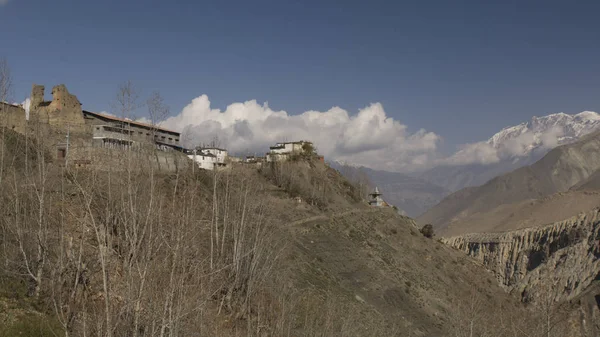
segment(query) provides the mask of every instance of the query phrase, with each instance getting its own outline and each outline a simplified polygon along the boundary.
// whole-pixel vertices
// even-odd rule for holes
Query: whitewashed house
[[[226,149],[215,147],[201,147],[197,149],[204,153],[208,153],[216,157],[216,165],[214,166],[220,167],[224,167],[226,166],[226,162],[228,158],[228,152]]]
[[[275,146],[271,146],[267,155],[267,162],[284,161],[289,159],[290,155],[295,154],[300,154],[305,152],[305,146],[308,145],[313,149],[312,142],[306,141],[300,140],[302,141],[277,143]]]
[[[188,154],[188,158],[192,160],[197,164],[199,168],[207,170],[214,170],[217,166],[217,156],[216,156],[209,152],[205,152],[197,150],[194,150],[192,154]]]

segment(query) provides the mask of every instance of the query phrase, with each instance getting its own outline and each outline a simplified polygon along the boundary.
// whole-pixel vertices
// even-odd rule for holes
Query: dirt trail
[[[300,225],[314,221],[326,220],[344,216],[355,213],[363,213],[372,212],[377,209],[352,209],[347,211],[342,212],[334,213],[330,215],[319,215],[293,221],[293,222],[289,223],[290,226],[295,226]]]

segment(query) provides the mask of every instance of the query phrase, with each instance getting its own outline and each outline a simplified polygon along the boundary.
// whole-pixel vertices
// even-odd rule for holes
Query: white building
[[[192,151],[192,154],[188,154],[188,157],[198,164],[198,167],[209,170],[220,169],[227,167],[228,153],[226,149],[214,147],[199,147]]]
[[[192,154],[188,154],[188,158],[192,159],[197,164],[199,168],[209,170],[214,170],[218,165],[217,158],[218,157],[209,152],[205,152],[196,150]]]
[[[306,141],[300,140],[302,141],[277,143],[275,146],[271,146],[267,155],[267,161],[270,162],[279,161],[283,161],[289,159],[289,156],[293,154],[300,154],[305,152],[305,146],[308,145],[313,149],[312,142]]]
[[[261,163],[266,161],[266,157],[264,157],[253,155],[248,155],[250,156],[246,156],[244,160],[244,163],[250,163],[252,164],[257,163]]]
[[[197,149],[205,153],[209,153],[213,155],[217,158],[216,161],[218,165],[225,165],[227,157],[228,157],[228,151],[225,149],[220,148],[216,147],[202,147]]]

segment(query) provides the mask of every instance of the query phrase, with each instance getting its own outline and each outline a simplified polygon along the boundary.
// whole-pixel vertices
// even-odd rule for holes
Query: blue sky
[[[585,110],[600,111],[600,29],[597,25],[600,2],[591,1],[221,1],[160,1],[2,0],[0,8],[0,57],[7,58],[13,74],[16,100],[25,98],[34,82],[49,86],[64,82],[88,109],[96,111],[108,110],[119,83],[130,78],[144,95],[159,89],[175,115],[194,98],[207,93],[213,108],[225,109],[228,104],[255,99],[260,103],[268,101],[270,108],[296,114],[309,110],[325,111],[336,105],[353,114],[372,103],[381,102],[388,117],[398,120],[412,132],[423,128],[444,138],[442,148],[451,149],[460,144],[484,140],[503,127],[554,112],[576,113]]]

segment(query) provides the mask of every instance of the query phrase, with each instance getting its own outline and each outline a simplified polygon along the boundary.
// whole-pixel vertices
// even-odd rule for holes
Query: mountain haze
[[[350,180],[355,178],[358,170],[363,173],[368,177],[370,188],[378,187],[383,194],[384,200],[390,204],[396,206],[408,216],[412,217],[416,217],[435,205],[451,192],[443,187],[442,187],[429,182],[423,179],[402,173],[377,170],[365,167],[352,167],[336,162],[331,162],[331,167],[338,170]]]
[[[435,205],[450,193],[466,187],[482,185],[495,177],[525,166],[533,164],[554,147],[574,142],[583,136],[600,128],[600,115],[589,110],[573,115],[562,113],[551,114],[543,117],[534,117],[529,121],[514,126],[506,127],[485,141],[468,145],[449,158],[443,160],[440,165],[427,170],[410,173],[391,172],[363,167],[359,168],[368,176],[371,183],[379,187],[383,193],[385,200],[403,210],[408,216],[417,217]],[[333,161],[332,167],[340,169],[343,165]]]

